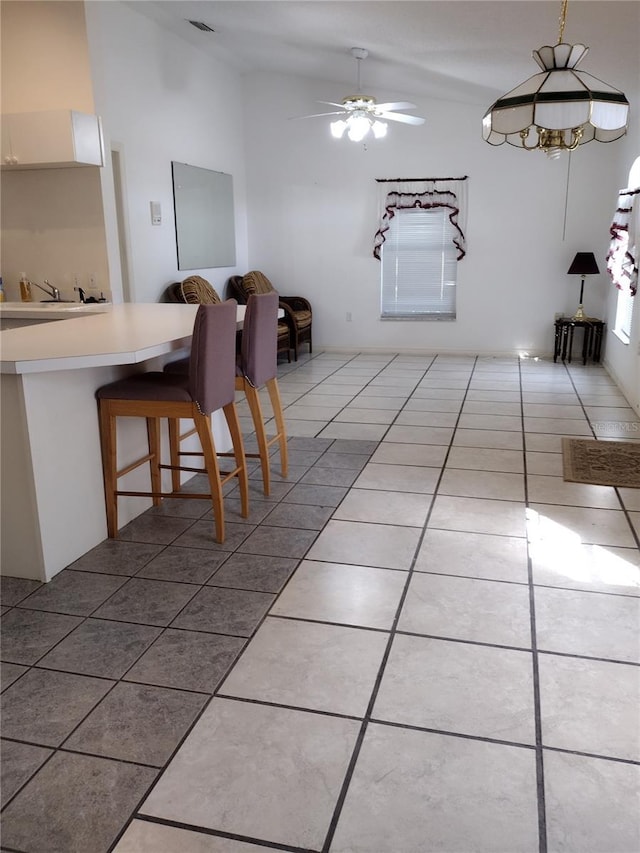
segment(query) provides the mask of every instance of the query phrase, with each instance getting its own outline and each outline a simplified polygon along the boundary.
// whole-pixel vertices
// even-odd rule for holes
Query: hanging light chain
[[[566,19],[568,0],[563,0],[559,20],[559,32],[557,44],[561,44],[563,40],[564,31]]]

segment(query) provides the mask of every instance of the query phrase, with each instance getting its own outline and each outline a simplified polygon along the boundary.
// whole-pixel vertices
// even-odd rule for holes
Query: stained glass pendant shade
[[[542,150],[555,160],[564,150],[574,150],[577,146],[591,141],[612,142],[624,135],[627,130],[629,102],[622,92],[590,74],[576,68],[588,51],[588,47],[581,44],[570,45],[562,41],[566,12],[567,0],[564,0],[560,20],[560,34],[556,46],[545,46],[533,51],[533,57],[542,70],[497,100],[486,113],[483,120],[483,139],[493,145],[507,143],[528,150]]]

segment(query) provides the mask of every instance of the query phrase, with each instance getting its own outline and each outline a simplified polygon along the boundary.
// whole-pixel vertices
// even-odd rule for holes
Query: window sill
[[[380,315],[380,321],[425,321],[448,322],[455,321],[456,317],[453,315],[441,315],[422,314],[418,315]]]
[[[620,340],[622,344],[628,346],[630,343],[630,339],[628,335],[623,331],[618,329],[614,329],[613,332],[614,336]]]

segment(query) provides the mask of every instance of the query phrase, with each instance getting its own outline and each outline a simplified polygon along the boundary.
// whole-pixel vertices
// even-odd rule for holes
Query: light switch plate
[[[161,210],[161,206],[159,202],[150,202],[151,214],[151,221],[152,225],[160,225],[162,220]]]

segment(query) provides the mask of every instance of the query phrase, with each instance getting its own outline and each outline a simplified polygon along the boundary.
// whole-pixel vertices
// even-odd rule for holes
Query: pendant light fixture
[[[572,151],[580,145],[591,141],[612,142],[623,136],[627,130],[629,102],[623,93],[593,76],[575,68],[590,49],[582,44],[571,45],[563,42],[568,0],[563,0],[560,14],[558,43],[554,46],[545,45],[531,54],[542,70],[500,98],[492,105],[483,118],[483,139],[494,146],[506,143],[528,150],[542,150],[552,159],[557,159],[563,151]]]

